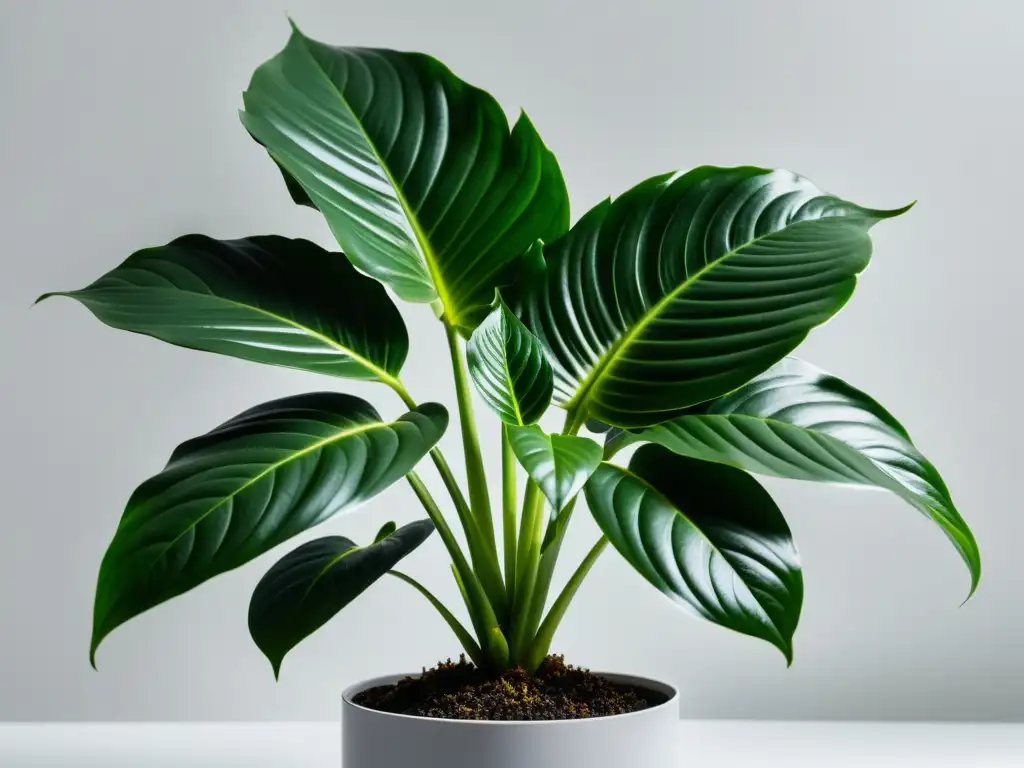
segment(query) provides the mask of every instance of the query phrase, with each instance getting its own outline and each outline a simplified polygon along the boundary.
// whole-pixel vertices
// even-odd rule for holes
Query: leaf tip
[[[43,301],[54,296],[63,295],[63,293],[55,291],[56,292],[47,292],[42,294],[34,300],[31,306],[33,307],[37,305]]]
[[[971,580],[971,584],[969,592],[965,599],[959,605],[961,608],[969,602],[976,592],[980,582],[981,573],[980,566],[977,570],[972,570]]]
[[[872,210],[868,212],[871,217],[876,220],[884,220],[898,217],[908,212],[915,207],[918,201],[914,200],[908,204],[895,209],[883,210]]]
[[[786,668],[790,669],[792,666],[794,658],[792,641],[786,642],[784,642],[776,646],[782,653],[786,662]]]
[[[896,217],[904,214],[908,212],[915,207],[918,201],[915,199],[908,204],[899,208],[893,210],[889,212],[889,217]]]

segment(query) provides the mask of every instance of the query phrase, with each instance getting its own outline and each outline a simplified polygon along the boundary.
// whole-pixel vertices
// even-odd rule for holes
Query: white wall
[[[274,168],[243,132],[235,113],[251,70],[282,47],[288,33],[285,9],[313,36],[338,43],[426,50],[499,97],[511,112],[523,105],[561,161],[578,215],[598,200],[657,172],[705,163],[786,166],[866,205],[895,206],[919,197],[913,214],[878,227],[876,258],[845,313],[812,336],[800,354],[874,394],[900,418],[943,472],[984,551],[985,573],[978,596],[963,608],[967,573],[939,532],[905,504],[886,494],[769,481],[788,515],[804,556],[807,596],[792,669],[767,645],[688,618],[609,553],[599,563],[556,643],[581,665],[651,674],[680,683],[688,717],[1024,720],[1024,613],[1021,601],[1020,417],[1021,156],[1024,6],[1014,0],[678,1],[485,3],[478,0],[303,0],[132,2],[0,0],[0,436],[0,719],[334,719],[342,686],[379,673],[417,669],[455,651],[444,624],[403,584],[383,582],[287,658],[280,684],[247,635],[246,613],[250,589],[280,551],[132,621],[105,641],[94,673],[86,662],[95,569],[134,485],[161,468],[174,445],[265,399],[316,388],[341,387],[396,413],[400,404],[384,390],[192,352],[106,328],[70,300],[29,307],[44,290],[81,287],[137,249],[191,231],[226,237],[272,232],[331,241],[316,213],[291,205]],[[406,311],[415,346],[406,370],[418,398],[451,400],[440,331],[424,307]],[[386,517],[415,517],[412,494],[398,485],[360,512],[327,525],[352,537],[369,536]],[[410,570],[454,600],[442,549],[435,540],[411,560]],[[571,567],[597,534],[581,514],[565,562]]]

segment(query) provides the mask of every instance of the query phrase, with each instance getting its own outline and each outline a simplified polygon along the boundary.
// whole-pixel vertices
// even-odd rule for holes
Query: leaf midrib
[[[368,432],[375,429],[386,428],[393,426],[394,422],[378,422],[344,430],[317,441],[269,465],[237,488],[217,501],[214,505],[200,515],[185,528],[154,557],[151,566],[156,564],[182,538],[222,506],[264,478],[291,462],[344,438]]]
[[[525,426],[519,402],[519,398],[512,379],[508,356],[508,337],[516,330],[507,320],[502,309],[499,331],[501,344],[501,362],[506,381],[515,419],[518,426]]]
[[[746,419],[810,433],[863,457],[887,480],[888,484],[848,481],[849,485],[866,486],[869,490],[878,489],[894,494],[929,517],[948,535],[952,537],[963,548],[962,557],[966,552],[972,557],[978,556],[977,541],[964,522],[964,531],[949,519],[948,515],[961,516],[954,502],[927,478],[921,475],[914,475],[938,491],[940,504],[932,503],[920,494],[916,493],[892,474],[882,462],[864,454],[852,446],[831,435],[808,429],[776,419],[733,413],[729,414],[696,414],[684,417],[684,419]],[[972,570],[972,595],[976,584],[971,561],[967,564]],[[742,469],[736,465],[723,462],[715,462]],[[907,439],[908,444],[916,450],[912,442]],[[893,431],[901,440],[906,438]]]
[[[368,134],[361,120],[342,92],[321,66],[316,57],[306,44],[306,37],[298,32],[304,50],[312,61],[316,70],[328,84],[352,119],[387,179],[412,230],[420,256],[426,268],[438,298],[444,308],[444,319],[454,328],[457,324],[457,315],[455,314],[453,302],[441,277],[441,271],[436,256],[416,215],[381,155],[379,150]]]
[[[601,463],[608,465],[641,483],[645,489],[654,494],[671,510],[689,524],[694,531],[707,543],[708,547],[726,562],[731,570],[748,591],[761,610],[768,623],[780,642],[789,647],[790,643],[781,632],[775,621],[755,594],[753,590],[742,577],[739,572],[718,546],[714,544],[701,527],[698,525],[673,502],[644,478],[628,468],[613,464],[607,461]],[[650,561],[649,555],[645,551],[644,556]],[[676,551],[672,550],[674,556]]]
[[[376,375],[381,382],[393,387],[398,385],[397,378],[366,358],[331,338],[303,324],[266,309],[211,293],[206,293],[178,288],[170,288],[146,286],[139,286],[129,283],[133,290],[166,292],[174,294],[184,294],[205,299],[210,299],[259,314],[299,330],[344,354]],[[68,292],[61,294],[70,297],[87,296],[90,288],[79,291]]]
[[[847,443],[827,433],[820,431],[799,426],[795,424],[775,418],[764,417],[738,413],[728,414],[695,414],[683,417],[681,421],[688,419],[723,419],[727,422],[734,420],[747,420],[757,423],[769,424],[785,429],[811,434],[843,448],[863,458],[888,479],[897,486],[883,489],[900,495],[910,491],[907,487],[887,471],[884,464],[860,451]],[[867,483],[850,481],[850,485],[864,485]],[[914,499],[918,498],[916,494],[912,494]]]
[[[672,303],[698,280],[726,260],[738,254],[741,250],[749,247],[765,239],[805,223],[817,223],[826,220],[823,218],[790,223],[781,228],[754,238],[730,250],[715,260],[706,264],[656,302],[624,335],[614,342],[598,361],[590,372],[579,385],[572,399],[564,407],[584,412],[582,406],[590,392],[595,388],[601,378],[617,360],[634,340],[650,325],[653,320],[667,306]],[[845,217],[832,217],[839,219]]]

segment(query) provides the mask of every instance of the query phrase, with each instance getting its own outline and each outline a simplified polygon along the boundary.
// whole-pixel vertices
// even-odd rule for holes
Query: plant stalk
[[[529,637],[533,637],[536,633],[543,617],[555,569],[565,534],[577,500],[578,496],[571,500],[559,515],[559,519],[563,521],[555,538],[542,553],[530,606],[527,614],[525,630]]]
[[[464,354],[456,330],[445,323],[445,331],[450,353],[456,391],[465,458],[470,507],[485,553],[487,575],[484,582],[492,602],[501,615],[507,616],[508,611],[507,596],[500,576],[494,527],[484,465],[474,417],[469,380]],[[498,577],[495,584],[494,574]]]
[[[532,499],[524,500],[524,509],[519,541],[518,562],[519,575],[517,579],[516,593],[517,599],[513,609],[513,621],[511,645],[511,656],[513,663],[523,664],[543,615],[561,544],[567,525],[563,526],[557,537],[542,555],[545,525],[543,512],[546,506],[544,497],[537,485],[531,481],[527,488],[527,495],[534,494]],[[577,433],[582,424],[575,411],[568,411],[561,434],[571,436]],[[559,514],[571,515],[575,499]]]
[[[527,630],[527,622],[539,560],[539,529],[542,523],[541,516],[545,499],[538,485],[530,478],[525,491],[519,533],[514,594],[515,602],[512,607],[512,615],[511,624],[512,632],[510,649],[512,662],[517,664],[529,641]]]
[[[515,589],[517,562],[517,480],[516,459],[508,438],[507,426],[503,422],[501,436],[502,458],[502,501],[503,537],[505,580],[507,599],[510,606],[515,605]]]
[[[452,630],[469,657],[479,667],[483,667],[484,659],[481,649],[472,636],[444,604],[424,586],[413,578],[402,572],[392,569],[388,574],[403,581],[413,587],[423,595],[439,613]]]
[[[532,673],[536,670],[547,655],[554,635],[569,606],[582,583],[608,544],[608,539],[602,536],[585,557],[556,599],[536,634],[525,661],[525,668]]]
[[[507,621],[508,603],[496,554],[486,548],[485,539],[481,536],[479,526],[452,471],[440,449],[435,447],[429,454],[454,504],[469,547],[470,558],[492,605],[503,622]],[[417,404],[400,381],[396,380],[390,385],[410,410],[416,408]]]
[[[500,625],[492,605],[476,574],[465,557],[443,515],[422,481],[415,472],[410,472],[406,477],[441,537],[453,562],[453,569],[463,591],[463,596],[481,647],[489,650],[497,645],[494,629],[501,633]],[[507,644],[504,658],[507,658]]]

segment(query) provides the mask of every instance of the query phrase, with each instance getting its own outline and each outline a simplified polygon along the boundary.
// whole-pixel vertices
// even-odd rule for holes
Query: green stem
[[[514,605],[517,555],[517,480],[516,459],[508,438],[507,426],[503,422],[501,439],[502,455],[502,505],[504,561],[506,592],[509,605]]]
[[[486,651],[485,656],[485,665],[494,671],[499,672],[508,668],[509,656],[509,647],[501,628],[496,624],[485,622],[481,625],[474,623],[481,644]],[[468,594],[466,586],[458,571],[453,564],[452,572],[463,599],[467,602],[471,599]],[[475,617],[475,613],[470,614]]]
[[[535,560],[539,561],[539,553],[533,545],[537,537],[536,531],[545,499],[537,484],[530,478],[525,491],[519,533],[514,593],[515,601],[512,607],[512,617],[511,658],[513,663],[518,663],[529,641],[527,631],[527,618],[529,613],[533,588],[537,575],[537,564]]]
[[[560,552],[563,540],[577,500],[578,496],[572,499],[559,515],[558,532],[555,538],[542,553],[530,606],[527,614],[525,630],[529,637],[533,637],[537,631],[544,613],[555,569]]]
[[[469,657],[479,668],[484,665],[483,655],[479,646],[472,636],[444,604],[425,587],[415,579],[402,572],[392,569],[388,574],[405,582],[421,593],[438,612],[453,631]]]
[[[554,635],[569,606],[587,575],[608,544],[608,539],[603,535],[588,553],[556,599],[538,631],[526,659],[526,668],[531,672],[536,670],[547,655]]]
[[[530,552],[535,536],[535,531],[538,526],[538,518],[543,508],[545,499],[538,485],[530,478],[526,486],[519,528],[519,535],[517,547],[517,569],[516,578],[517,612],[519,604],[527,595],[522,591],[523,583],[528,578]]]
[[[489,649],[493,643],[492,635],[494,628],[500,631],[499,623],[492,606],[474,571],[470,566],[436,503],[422,481],[415,472],[410,472],[406,477],[441,537],[453,562],[453,569],[463,588],[463,595],[481,646]]]
[[[456,330],[445,323],[446,338],[448,342],[455,384],[463,442],[469,491],[470,505],[478,528],[485,537],[496,556],[496,543],[485,471],[474,418],[468,374],[464,355]]]
[[[470,550],[470,557],[491,603],[504,622],[508,612],[508,603],[496,554],[488,549],[477,522],[448,463],[439,448],[435,448],[429,453],[454,504]],[[388,383],[410,409],[416,408],[417,404],[400,381],[396,379]]]
[[[513,663],[522,664],[531,646],[535,632],[543,614],[565,527],[542,555],[545,522],[544,517],[545,499],[536,484],[531,482],[527,488],[527,498],[524,502],[523,520],[521,525],[518,555],[518,576],[516,586],[517,599],[513,609],[511,656]],[[562,435],[575,435],[583,424],[577,413],[571,410],[567,413]],[[561,513],[571,515],[571,505]]]

